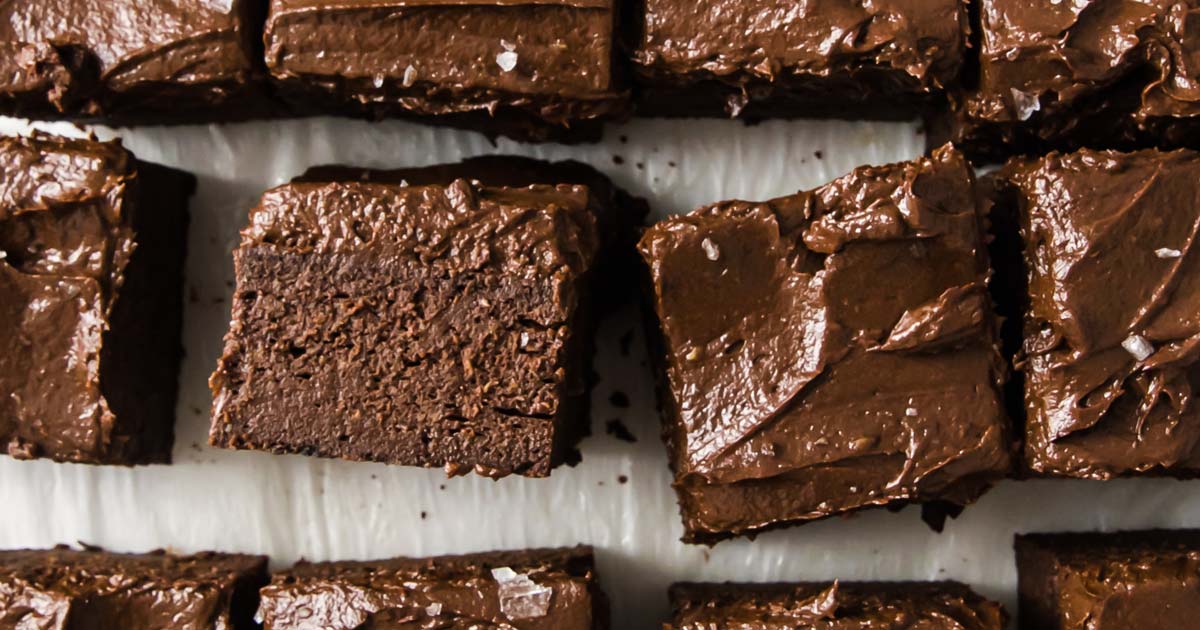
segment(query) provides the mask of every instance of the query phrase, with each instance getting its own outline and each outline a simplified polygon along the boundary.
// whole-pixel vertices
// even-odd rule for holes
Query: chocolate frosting
[[[1014,2],[1010,0],[980,0],[981,41],[978,78],[956,95],[948,134],[976,151],[996,155],[1008,151],[1038,151],[1047,147],[1070,148],[1085,146],[1098,148],[1180,144],[1194,135],[1194,120],[1200,113],[1200,43],[1196,29],[1199,8],[1194,3],[1169,0],[1090,0],[1070,2]]]
[[[621,116],[626,113],[628,94],[614,68],[614,33],[617,9],[612,0],[271,0],[265,35],[267,65],[282,94],[298,106],[377,116],[403,115],[449,119],[472,115],[485,129],[527,139],[541,139],[590,121]]]
[[[79,551],[61,547],[50,550],[0,551],[0,627],[39,630],[90,628],[120,628],[124,630],[220,630],[249,629],[257,589],[267,581],[266,557],[210,553],[181,556],[158,551],[145,554],[114,554],[92,549]]]
[[[764,584],[676,584],[670,589],[675,618],[663,630],[788,630],[798,628],[809,630],[1000,630],[1006,627],[1007,616],[1000,604],[986,600],[964,585],[952,582],[835,583]]]
[[[571,454],[570,449],[587,428],[585,364],[589,358],[592,275],[637,212],[607,207],[615,193],[574,183],[498,186],[461,178],[433,184],[441,175],[459,175],[462,168],[442,167],[411,171],[412,185],[398,172],[365,174],[365,181],[319,181],[351,169],[319,169],[302,180],[268,192],[253,213],[235,255],[238,288],[224,354],[210,382],[214,395],[212,442],[219,445],[446,468],[452,474],[472,469],[494,477],[514,473],[543,477]],[[311,421],[297,425],[290,418],[311,416]],[[542,181],[555,182],[557,170]]]
[[[20,458],[44,457],[83,462],[111,450],[121,451],[120,439],[115,430],[116,418],[100,388],[100,358],[109,312],[135,246],[125,191],[135,177],[132,161],[119,144],[32,138],[0,138],[0,297],[0,436],[9,455]]]
[[[640,251],[649,266],[654,306],[665,351],[661,361],[666,428],[688,540],[709,540],[892,502],[938,500],[965,505],[1008,469],[1009,458],[1005,420],[998,397],[1005,369],[997,349],[986,286],[988,264],[981,234],[980,202],[969,167],[957,151],[945,147],[926,159],[880,167],[864,167],[821,188],[762,203],[728,201],[653,225],[641,240]]]
[[[836,114],[847,106],[877,100],[877,107],[868,111],[853,110],[855,114],[891,118],[905,97],[927,95],[942,88],[956,76],[965,53],[966,4],[960,0],[887,0],[869,3],[835,0],[799,4],[786,0],[763,2],[729,2],[721,0],[647,0],[633,56],[637,78],[651,90],[709,84],[708,90],[722,92],[727,115],[734,116],[755,112],[754,102],[769,101],[785,93],[810,102],[797,104],[793,114]],[[688,113],[691,102],[644,103],[656,113]]]
[[[63,118],[125,122],[161,121],[182,122],[246,117],[260,59],[256,43],[260,10],[255,0],[25,0],[0,4],[0,107],[7,113],[40,118]]]
[[[571,548],[489,553],[421,559],[396,559],[368,562],[305,563],[277,575],[263,591],[259,614],[266,630],[353,630],[361,628],[431,630],[598,630],[607,627],[607,603],[595,582],[591,548]],[[504,568],[533,582],[534,587],[505,582]]]
[[[1024,234],[1029,297],[1023,353],[1028,417],[1025,448],[1028,467],[1038,473],[1104,479],[1123,474],[1154,472],[1186,474],[1200,466],[1200,413],[1194,399],[1194,376],[1200,351],[1200,256],[1196,243],[1200,223],[1200,156],[1190,151],[1118,153],[1086,150],[1068,155],[1053,153],[1042,159],[1011,161],[999,174],[1005,200],[1019,216]]]
[[[1194,530],[1125,532],[1117,534],[1060,534],[1017,536],[1016,543],[1021,584],[1022,627],[1053,628],[1057,630],[1129,630],[1192,628],[1200,616],[1200,536]]]

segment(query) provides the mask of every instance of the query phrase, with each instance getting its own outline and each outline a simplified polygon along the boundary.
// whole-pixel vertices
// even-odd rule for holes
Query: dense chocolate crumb
[[[619,408],[628,408],[630,405],[630,400],[627,394],[619,390],[612,392],[609,398],[609,401],[612,406]]]
[[[629,480],[628,476],[624,475],[619,475],[617,479],[620,484],[626,484]]]
[[[624,164],[625,160],[622,156],[618,155],[613,155],[612,159],[614,163],[615,164],[620,165]]]

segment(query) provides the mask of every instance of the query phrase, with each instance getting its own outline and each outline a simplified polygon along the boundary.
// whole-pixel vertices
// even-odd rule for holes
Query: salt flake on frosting
[[[490,572],[499,585],[498,594],[501,610],[510,620],[531,619],[545,616],[548,612],[553,591],[551,587],[536,584],[527,575],[517,573],[508,567],[498,567]]]
[[[1122,347],[1139,361],[1143,361],[1150,357],[1154,351],[1152,344],[1144,337],[1134,333],[1121,342]]]
[[[409,87],[413,85],[417,78],[417,70],[410,64],[405,69],[402,79],[402,83],[403,87]]]
[[[1155,250],[1155,255],[1160,258],[1166,259],[1171,258],[1178,258],[1182,256],[1182,252],[1180,250],[1163,247]]]
[[[441,603],[435,602],[428,605],[425,610],[428,617],[435,617],[440,616],[443,607]]]
[[[496,62],[503,72],[510,72],[515,69],[518,59],[517,53],[512,51],[504,51],[496,55]]]
[[[707,259],[714,262],[720,259],[720,250],[718,245],[707,237],[702,240],[701,245],[705,253]]]
[[[1013,101],[1017,111],[1018,118],[1023,121],[1028,120],[1035,112],[1039,111],[1041,107],[1038,95],[1021,91],[1013,87],[1011,90]]]
[[[234,0],[208,0],[208,3],[211,7],[224,13],[230,13],[233,9]]]

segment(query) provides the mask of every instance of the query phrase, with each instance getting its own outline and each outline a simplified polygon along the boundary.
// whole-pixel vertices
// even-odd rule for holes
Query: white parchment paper
[[[908,159],[920,153],[924,140],[916,125],[809,121],[773,122],[750,127],[726,120],[644,120],[611,128],[601,144],[576,147],[524,145],[503,140],[494,146],[479,134],[396,122],[377,123],[321,118],[211,126],[94,131],[104,139],[119,135],[140,158],[192,171],[199,177],[189,239],[181,394],[173,465],[129,469],[0,460],[0,549],[80,541],[128,552],[164,547],[186,552],[210,549],[269,554],[276,568],[299,560],[361,559],[587,543],[597,546],[601,581],[613,600],[615,628],[653,628],[667,616],[666,587],[678,580],[959,579],[1013,608],[1016,576],[1010,540],[1015,531],[1200,526],[1200,484],[1168,480],[1003,482],[938,535],[925,528],[915,507],[896,514],[876,511],[707,547],[684,545],[652,397],[639,326],[632,310],[609,320],[602,329],[596,366],[602,378],[593,396],[593,436],[582,442],[583,463],[556,470],[549,479],[445,478],[440,471],[212,449],[206,443],[210,394],[205,383],[215,364],[228,321],[232,279],[231,251],[248,212],[262,192],[316,164],[335,163],[377,167],[419,166],[494,152],[590,162],[633,193],[649,198],[656,218],[728,198],[763,199],[819,185],[859,165]],[[633,445],[605,434],[604,423],[620,417],[638,439]],[[24,122],[0,118],[0,133],[22,133],[32,128]],[[617,339],[634,329],[632,356],[622,357]],[[608,402],[613,391],[625,392],[633,402],[626,410]],[[57,123],[39,128],[78,136],[83,130]]]

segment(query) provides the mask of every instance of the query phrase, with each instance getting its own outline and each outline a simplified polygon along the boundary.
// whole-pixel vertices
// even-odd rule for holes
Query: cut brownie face
[[[672,623],[664,625],[664,630],[894,630],[902,628],[929,630],[1003,630],[1006,626],[1007,616],[1001,605],[983,598],[964,585],[952,582],[835,583],[762,584],[674,584],[670,592],[674,614]]]
[[[253,619],[259,588],[268,582],[266,557],[205,552],[184,557],[159,551],[145,554],[115,554],[93,549],[79,551],[61,547],[49,550],[0,551],[0,628],[60,628],[69,630],[91,628],[119,628],[123,630],[158,630],[166,627],[184,630],[249,630],[256,627]]]
[[[419,559],[402,558],[369,562],[300,563],[288,571],[275,574],[270,584],[263,589],[259,615],[265,630],[299,630],[318,627],[327,630],[351,630],[361,628],[461,628],[535,630],[603,630],[608,628],[608,603],[596,580],[591,548],[569,548],[487,553]]]
[[[0,3],[0,112],[8,115],[128,124],[187,122],[236,119],[262,114],[266,107],[260,91],[261,44],[257,44],[262,10],[258,0],[205,1],[201,0],[24,0]]]
[[[1020,0],[980,0],[979,75],[954,92],[949,111],[939,112],[929,124],[933,144],[953,140],[975,157],[1000,157],[1014,153],[1044,153],[1047,149],[1164,147],[1195,144],[1199,132],[1200,90],[1198,58],[1200,37],[1193,24],[1195,5],[1164,0],[1090,0],[1082,2],[1027,2]]]
[[[1195,627],[1200,615],[1200,530],[1150,530],[1109,534],[1054,534],[1018,535],[1015,542],[1019,584],[1019,618],[1021,630],[1175,630]]]
[[[190,175],[139,162],[118,144],[40,136],[0,138],[0,442],[9,455],[22,459],[45,457],[61,461],[114,464],[169,462],[172,443],[180,347],[182,277],[187,218],[186,203],[196,184]]]
[[[849,0],[833,0],[809,4],[783,0],[646,0],[635,30],[634,73],[639,86],[638,111],[644,115],[763,117],[825,116],[899,119],[917,116],[918,106],[956,77],[965,54],[966,4],[961,0],[886,0],[866,4]]]
[[[346,168],[319,169],[303,179],[268,192],[253,213],[235,255],[237,282],[232,324],[218,368],[211,381],[215,401],[211,441],[216,445],[445,468],[452,474],[474,469],[481,474],[544,476],[573,454],[573,446],[588,430],[587,373],[591,352],[596,282],[613,245],[623,242],[644,206],[617,207],[623,196],[591,169],[513,159],[536,185],[515,182],[516,170],[497,176],[489,165],[511,158],[491,158],[458,166],[354,175],[342,181],[327,180],[355,172]],[[475,180],[458,178],[472,166],[479,166]]]
[[[1033,473],[1102,479],[1145,472],[1193,477],[1200,468],[1200,412],[1193,397],[1200,374],[1196,366],[1200,341],[1200,260],[1195,244],[1200,224],[1200,155],[1190,152],[1145,151],[1126,154],[1087,150],[1067,155],[1054,153],[1042,159],[1010,161],[997,176],[1000,211],[1015,217],[1024,235],[1028,299],[1024,329],[1023,366],[1026,393],[1025,462]]]
[[[924,159],[879,167],[863,167],[821,188],[761,203],[729,201],[656,224],[642,238],[640,248],[649,269],[661,348],[658,357],[665,428],[688,542],[707,542],[869,507],[904,502],[970,503],[1008,469],[1010,459],[1006,422],[998,393],[1005,369],[998,351],[987,288],[988,260],[981,233],[981,209],[971,170],[959,153],[947,147]]]
[[[265,35],[267,65],[280,94],[297,109],[373,117],[408,116],[530,140],[561,139],[592,139],[599,134],[599,120],[625,115],[629,96],[614,68],[614,31],[617,20],[616,0],[550,0],[534,2],[423,0],[271,0]]]

